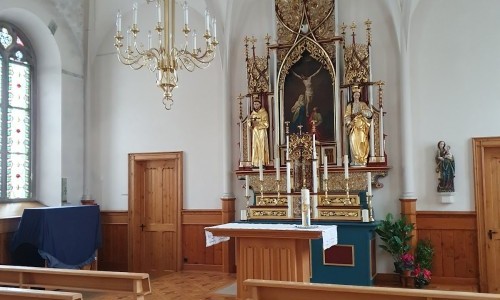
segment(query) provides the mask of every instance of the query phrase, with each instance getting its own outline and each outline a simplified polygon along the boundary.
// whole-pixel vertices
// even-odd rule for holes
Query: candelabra
[[[175,14],[175,0],[147,0],[147,4],[155,1],[157,9],[157,23],[154,29],[158,36],[158,46],[153,48],[151,30],[149,31],[147,47],[137,41],[137,36],[140,31],[137,21],[138,6],[135,2],[133,6],[133,23],[126,31],[125,38],[122,33],[122,17],[119,10],[117,14],[115,41],[114,45],[117,51],[117,55],[120,62],[136,70],[146,66],[152,72],[157,72],[156,77],[157,86],[163,90],[163,103],[168,111],[173,103],[172,91],[177,85],[178,79],[177,70],[183,68],[191,72],[198,68],[207,68],[215,56],[215,51],[218,44],[216,36],[216,20],[210,16],[209,12],[205,10],[205,32],[203,36],[205,40],[205,47],[203,51],[197,47],[197,35],[195,30],[191,31],[188,25],[188,6],[185,1],[183,5],[184,17],[184,27],[180,30],[184,33],[185,39],[183,47],[179,49],[174,46],[175,40],[174,26]],[[192,41],[191,50],[188,40],[188,33],[192,33]],[[126,41],[124,49],[123,41],[124,37]]]

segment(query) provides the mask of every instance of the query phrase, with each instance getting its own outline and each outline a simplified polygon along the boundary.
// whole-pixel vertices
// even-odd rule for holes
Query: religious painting
[[[290,133],[298,133],[300,127],[303,132],[312,132],[312,124],[314,123],[316,127],[316,139],[320,141],[334,141],[334,106],[333,83],[332,77],[326,68],[306,51],[301,58],[291,67],[286,76],[284,86],[284,97],[283,110],[284,120],[290,122]]]

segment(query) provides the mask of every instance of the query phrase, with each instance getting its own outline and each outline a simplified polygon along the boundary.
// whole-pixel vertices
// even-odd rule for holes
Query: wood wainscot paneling
[[[416,218],[418,239],[429,239],[433,245],[435,253],[433,261],[432,278],[433,283],[477,285],[479,281],[477,237],[476,215],[475,212],[454,212],[418,211]]]
[[[20,217],[12,217],[10,218],[1,218],[0,221],[0,264],[12,264],[12,259],[10,249],[10,245],[12,237],[14,233],[17,229],[20,221]]]
[[[235,267],[234,240],[218,244],[210,247],[206,247],[205,231],[204,228],[234,221],[234,199],[222,199],[222,210],[183,210],[182,215],[182,234],[183,270],[217,271],[228,273],[235,273]]]
[[[98,255],[98,270],[115,271],[121,271],[126,272],[128,269],[128,211],[101,211],[102,244],[102,246],[99,250]]]

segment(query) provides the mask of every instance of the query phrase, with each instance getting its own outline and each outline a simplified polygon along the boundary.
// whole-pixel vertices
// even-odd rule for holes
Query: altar
[[[226,241],[231,237],[236,238],[237,272],[237,299],[245,299],[250,297],[250,290],[243,285],[245,279],[264,279],[300,282],[310,282],[311,274],[311,263],[310,240],[323,239],[322,247],[326,250],[337,243],[337,227],[333,225],[321,225],[305,227],[292,224],[267,224],[245,223],[229,223],[205,228],[207,247],[219,242]]]

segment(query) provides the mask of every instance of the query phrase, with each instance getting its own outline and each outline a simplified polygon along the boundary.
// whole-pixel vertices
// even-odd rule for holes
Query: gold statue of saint
[[[367,158],[369,153],[369,138],[370,120],[372,116],[372,112],[366,103],[359,100],[361,95],[361,88],[357,86],[352,86],[352,93],[353,101],[348,104],[344,116],[344,121],[349,139],[351,158],[351,165],[356,166],[365,166],[367,162]]]
[[[269,156],[268,135],[267,131],[269,127],[269,120],[267,111],[263,108],[261,102],[257,99],[253,99],[253,110],[250,116],[250,122],[248,123],[252,128],[252,166],[257,167],[261,165],[265,165],[269,164]]]

